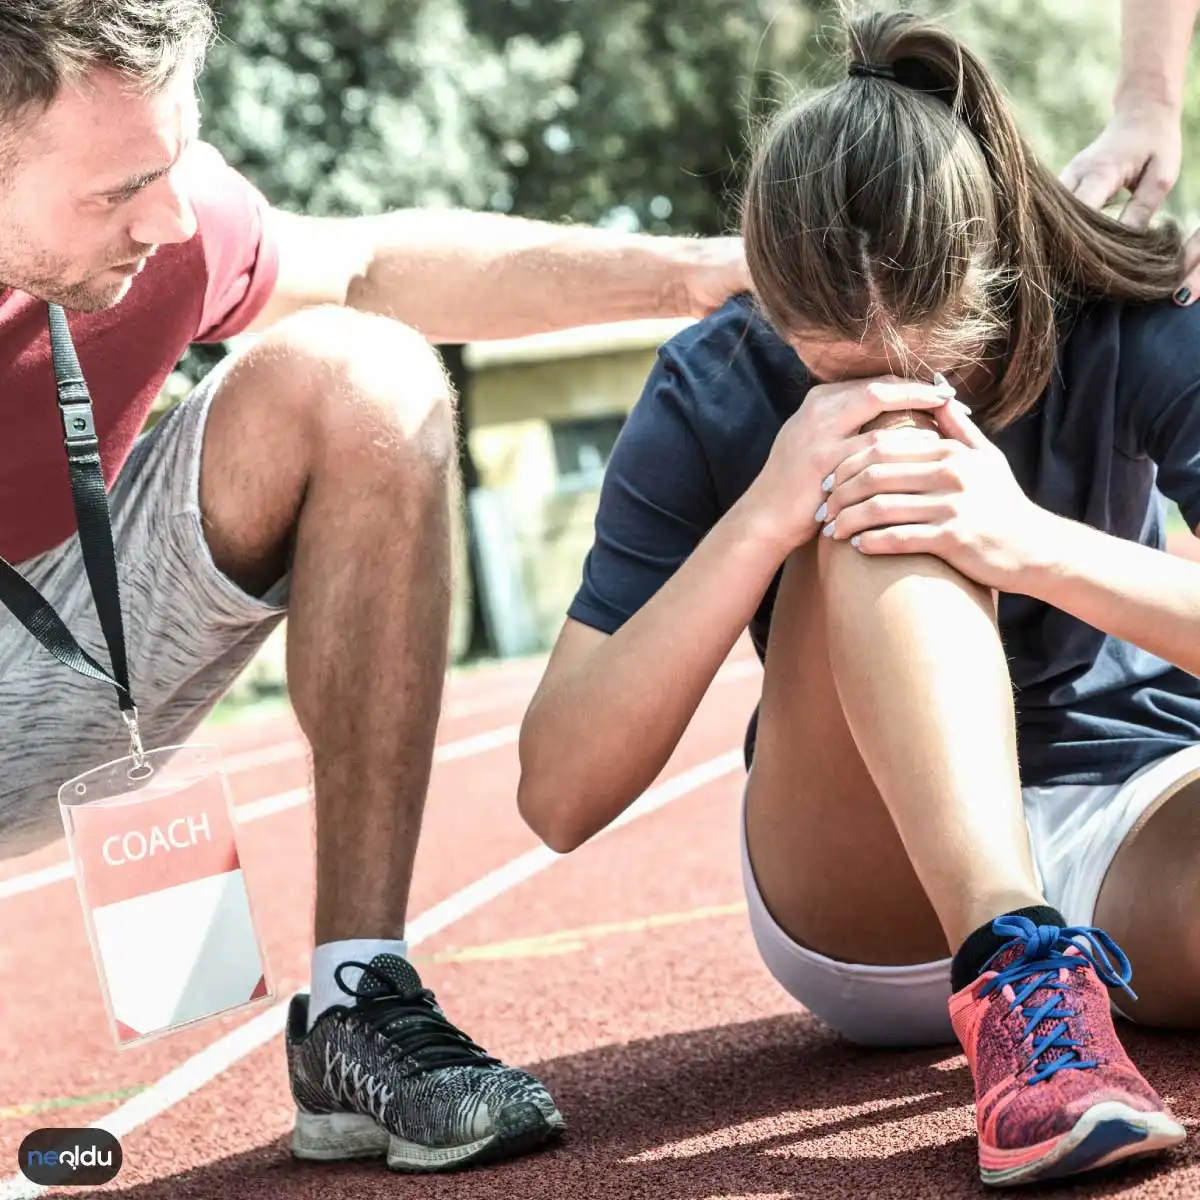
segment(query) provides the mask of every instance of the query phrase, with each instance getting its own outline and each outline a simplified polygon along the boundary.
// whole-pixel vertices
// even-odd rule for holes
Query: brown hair
[[[1000,429],[1034,407],[1053,371],[1061,316],[1075,305],[1100,296],[1145,301],[1170,296],[1181,278],[1181,238],[1172,223],[1137,232],[1085,206],[1037,161],[1019,134],[1008,103],[982,62],[939,25],[905,12],[848,19],[848,72],[852,63],[885,68],[878,74],[855,73],[799,102],[771,123],[753,159],[743,200],[742,226],[750,269],[761,308],[782,334],[815,333],[851,340],[878,338],[903,361],[912,355],[912,335],[920,334],[920,352],[989,359],[993,385],[980,415],[987,428]]]
[[[14,124],[51,106],[62,87],[97,66],[118,71],[151,92],[165,86],[181,68],[199,70],[214,33],[214,18],[208,0],[2,0],[0,7],[0,126]]]

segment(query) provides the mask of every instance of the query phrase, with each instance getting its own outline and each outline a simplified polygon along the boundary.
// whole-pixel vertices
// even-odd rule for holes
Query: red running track
[[[761,967],[748,930],[739,875],[736,828],[742,778],[735,756],[759,687],[758,667],[743,646],[718,678],[663,776],[680,795],[560,861],[542,853],[515,811],[516,728],[542,663],[511,664],[459,675],[450,683],[414,890],[410,931],[429,933],[413,956],[450,1015],[496,1054],[534,1069],[549,1084],[569,1122],[568,1138],[554,1150],[497,1167],[448,1177],[401,1177],[376,1164],[321,1167],[293,1163],[287,1148],[292,1117],[278,1032],[211,1065],[235,1030],[263,1028],[271,1013],[225,1019],[121,1054],[112,1050],[73,884],[53,879],[63,846],[0,865],[0,1198],[26,1132],[45,1125],[82,1125],[118,1113],[126,1166],[105,1192],[146,1200],[384,1197],[711,1200],[783,1200],[786,1196],[961,1197],[984,1195],[975,1172],[970,1080],[962,1057],[943,1051],[887,1053],[854,1050],[793,1004]],[[206,732],[233,759],[235,800],[240,806],[283,795],[282,808],[242,825],[243,854],[279,994],[286,997],[307,979],[312,897],[312,811],[294,794],[307,783],[307,760],[291,719],[282,715]],[[1133,1031],[1126,1038],[1131,1052],[1191,1129],[1200,1124],[1197,1041]],[[1200,1197],[1200,1138],[1194,1137],[1161,1166],[1139,1167],[1054,1191],[1053,1195]],[[526,863],[526,879],[502,875],[490,899],[464,889],[515,860]],[[182,1067],[184,1086],[168,1096],[163,1078]]]

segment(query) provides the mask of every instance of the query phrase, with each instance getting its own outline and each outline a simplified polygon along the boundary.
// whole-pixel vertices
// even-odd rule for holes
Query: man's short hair
[[[209,0],[0,0],[0,132],[51,106],[62,88],[95,68],[108,68],[119,72],[150,93],[162,89],[182,69],[199,70],[216,28]]]

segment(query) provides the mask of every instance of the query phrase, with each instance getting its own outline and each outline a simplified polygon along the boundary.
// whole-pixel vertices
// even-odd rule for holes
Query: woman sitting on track
[[[1124,1014],[1154,1026],[1200,1024],[1200,565],[1164,553],[1164,514],[1155,483],[1200,523],[1200,312],[1166,302],[1181,275],[1177,231],[1133,232],[1083,206],[1032,158],[985,66],[943,30],[907,14],[856,20],[846,77],[777,118],[756,153],[744,202],[744,234],[763,319],[743,297],[667,344],[610,461],[584,580],[522,730],[521,812],[548,843],[565,852],[614,819],[661,771],[714,675],[747,625],[766,667],[760,713],[748,736],[743,862],[753,930],[767,967],[798,1001],[853,1041],[883,1046],[961,1041],[975,1078],[981,1176],[996,1185],[1064,1175],[1177,1143],[1185,1134],[1126,1056],[1114,1029],[1107,984]]]

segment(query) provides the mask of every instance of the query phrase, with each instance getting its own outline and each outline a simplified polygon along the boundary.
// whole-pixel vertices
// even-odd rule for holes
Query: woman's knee
[[[898,601],[903,612],[915,620],[927,619],[948,606],[947,601],[959,602],[959,594],[966,594],[988,613],[992,622],[996,621],[998,598],[994,591],[976,582],[933,554],[865,555],[847,541],[819,538],[817,553],[817,573],[825,605],[832,611],[844,610],[847,604],[876,611],[875,599],[887,597],[886,609],[890,613],[896,610]]]

